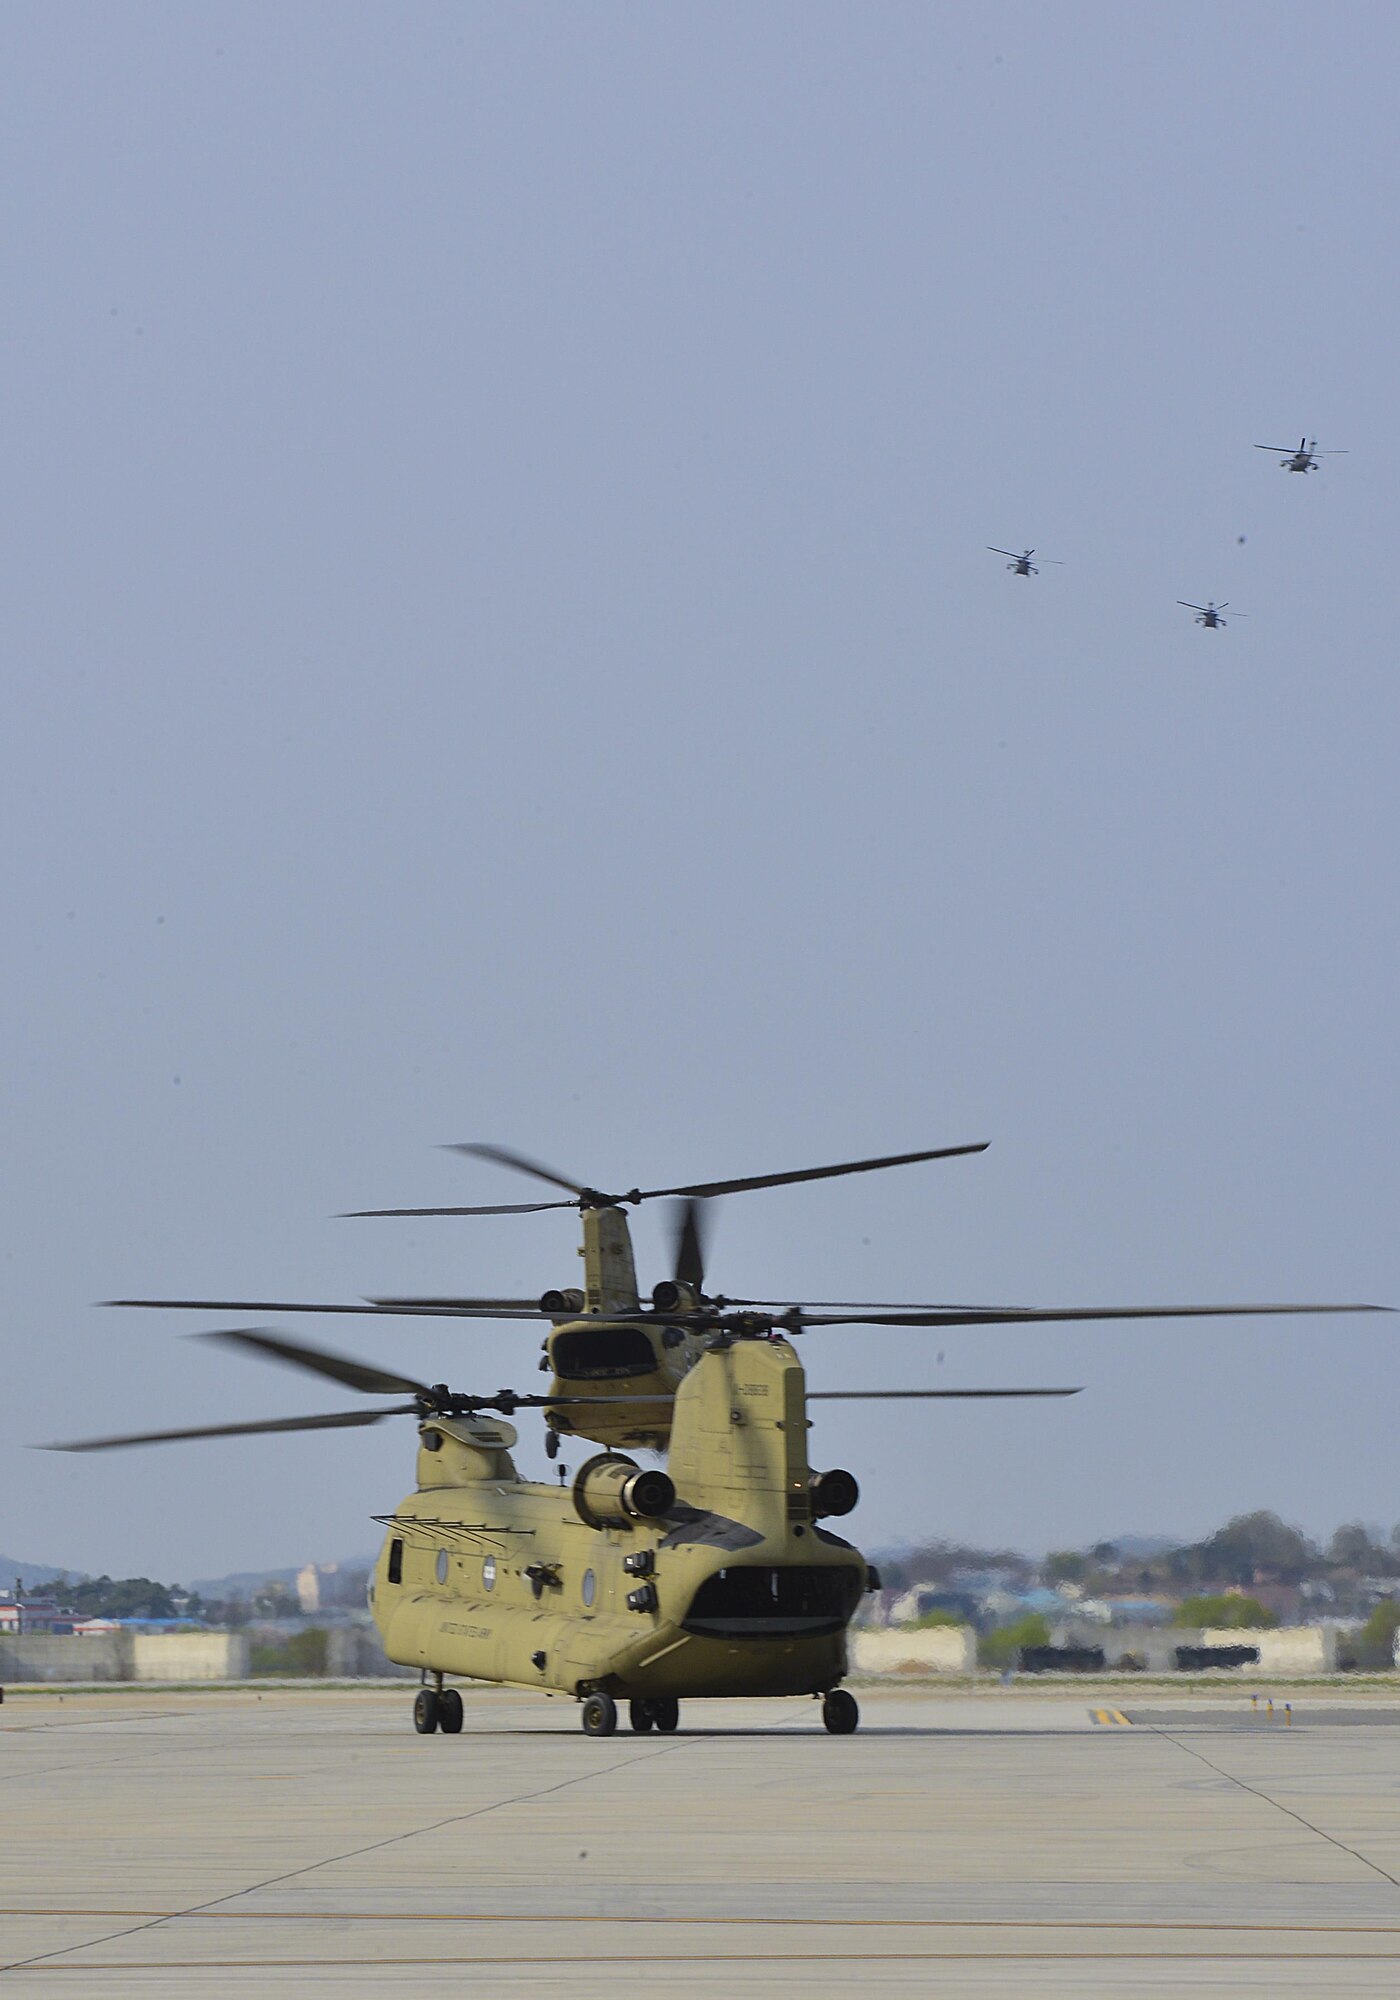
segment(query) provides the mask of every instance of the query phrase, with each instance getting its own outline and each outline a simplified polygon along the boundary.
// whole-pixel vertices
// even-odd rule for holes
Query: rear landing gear
[[[822,1699],[822,1717],[825,1728],[830,1734],[841,1734],[854,1733],[859,1724],[859,1710],[857,1702],[847,1689],[838,1688],[829,1691]]]
[[[448,1688],[437,1696],[437,1726],[444,1733],[454,1734],[462,1732],[464,1718],[464,1708],[460,1692],[454,1688]]]
[[[633,1698],[629,1703],[629,1721],[633,1732],[644,1733],[654,1728],[661,1733],[672,1733],[678,1728],[679,1704],[676,1698]]]
[[[421,1734],[435,1733],[439,1725],[439,1698],[435,1690],[425,1687],[420,1689],[414,1700],[413,1717],[415,1730]]]

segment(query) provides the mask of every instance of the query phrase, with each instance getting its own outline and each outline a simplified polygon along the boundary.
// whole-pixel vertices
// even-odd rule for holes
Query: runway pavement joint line
[[[1347,1854],[1393,1886],[1400,1888],[1400,1880],[1360,1851],[1321,1828],[1293,1809],[1215,1763],[1201,1752],[1163,1728],[1153,1726],[1150,1731],[1204,1764],[1218,1775],[1245,1792],[1265,1803],[1340,1851]]]
[[[681,1738],[663,1747],[598,1768],[587,1769],[548,1787],[499,1800],[463,1813],[449,1815],[428,1824],[330,1856],[175,1913],[181,1919],[215,1911],[220,1904],[254,1894],[321,1869],[486,1816],[494,1812],[529,1803],[614,1772],[694,1747],[702,1738]],[[0,1975],[22,1969],[43,1968],[47,1962],[173,1921],[172,1917],[158,1916],[78,1945],[58,1948],[0,1965]]]

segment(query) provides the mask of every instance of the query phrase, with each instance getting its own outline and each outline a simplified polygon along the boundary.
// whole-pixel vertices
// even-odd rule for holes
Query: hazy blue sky
[[[336,1408],[339,1391],[180,1341],[177,1316],[101,1314],[90,1302],[129,1291],[337,1298],[381,1291],[535,1291],[575,1272],[570,1216],[412,1224],[330,1220],[353,1206],[518,1198],[523,1186],[432,1148],[468,1137],[513,1143],[594,1181],[656,1183],[987,1138],[985,1157],[724,1203],[711,1274],[728,1291],[1057,1304],[1337,1298],[1398,1302],[1396,591],[1398,14],[1386,6],[834,5],[10,5],[0,22],[4,443],[5,1258],[0,1547],[31,1559],[168,1577],[362,1551],[412,1480],[412,1428],[71,1459],[23,1449],[55,1436]],[[1073,1405],[823,1407],[812,1450],[861,1478],[860,1540],[942,1534],[1040,1547],[1133,1529],[1193,1533],[1260,1504],[1309,1526],[1399,1518],[1400,1319],[810,1336],[803,1355],[817,1387],[1083,1382]],[[466,1388],[535,1387],[535,1334],[507,1326],[329,1322],[301,1329]],[[1250,446],[1306,433],[1350,452],[1303,480]],[[987,542],[1063,559],[1029,583],[1009,576]],[[1174,601],[1211,597],[1248,615],[1207,634]],[[660,1273],[661,1217],[636,1225],[648,1283]]]

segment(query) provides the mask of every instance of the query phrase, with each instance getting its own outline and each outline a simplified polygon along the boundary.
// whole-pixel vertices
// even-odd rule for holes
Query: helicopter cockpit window
[[[397,1585],[402,1582],[403,1540],[395,1537],[390,1544],[387,1571],[387,1582]]]
[[[596,1592],[596,1581],[594,1571],[590,1568],[585,1571],[581,1583],[581,1595],[583,1604],[587,1607],[591,1607],[594,1603]]]
[[[482,1583],[485,1590],[490,1591],[495,1585],[497,1568],[496,1559],[492,1556],[487,1556],[482,1562]]]

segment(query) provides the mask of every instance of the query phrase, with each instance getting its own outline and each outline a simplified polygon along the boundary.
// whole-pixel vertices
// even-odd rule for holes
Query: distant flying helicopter
[[[1178,604],[1191,609],[1198,614],[1194,622],[1208,629],[1224,628],[1228,623],[1220,614],[1228,605],[1228,601],[1219,606],[1210,601],[1204,608],[1184,600],[1177,600]],[[1237,618],[1246,615],[1236,612]]]
[[[1315,440],[1309,441],[1303,438],[1296,450],[1290,447],[1273,447],[1258,445],[1253,447],[1282,453],[1280,462],[1283,468],[1295,473],[1305,474],[1312,469],[1319,469],[1321,456],[1348,455],[1345,450],[1318,451]]]
[[[1008,569],[1015,574],[1028,577],[1038,574],[1038,570],[1031,559],[1037,551],[1028,549],[1018,555],[1013,552],[985,545],[990,552],[997,553],[1009,558]],[[1057,566],[1063,566],[1055,559],[1041,559],[1044,561],[1049,560]]]

